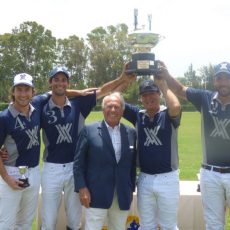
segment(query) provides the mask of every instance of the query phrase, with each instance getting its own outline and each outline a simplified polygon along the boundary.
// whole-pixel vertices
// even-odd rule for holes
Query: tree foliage
[[[70,71],[71,75],[71,80],[73,84],[73,86],[77,86],[79,88],[83,88],[87,81],[86,70],[87,66],[88,48],[85,44],[84,40],[74,35],[66,39],[59,39],[57,43],[57,64],[63,65],[67,67]]]
[[[199,69],[201,78],[202,80],[202,88],[212,90],[214,90],[213,85],[214,68],[210,63],[208,66],[203,66]]]
[[[120,74],[122,68],[124,63],[130,56],[130,52],[128,42],[128,33],[127,35],[128,28],[125,24],[121,24],[116,26],[109,26],[106,28],[99,27],[95,29],[88,34],[87,38],[89,49],[89,61],[90,61],[88,69],[88,78],[90,86],[98,86],[103,84],[104,82],[112,80]]]
[[[124,24],[119,24],[115,26],[111,25],[105,28],[101,27],[97,27],[89,33],[85,39],[79,37],[75,35],[62,39],[58,39],[53,36],[51,31],[46,29],[42,26],[32,21],[27,21],[12,29],[12,33],[7,33],[0,35],[0,101],[4,102],[8,102],[8,91],[12,85],[13,77],[20,72],[25,72],[30,74],[35,78],[36,92],[43,92],[48,90],[47,76],[52,67],[56,65],[65,65],[69,70],[71,74],[71,79],[72,87],[82,88],[89,87],[98,87],[105,83],[119,76],[122,70],[124,63],[130,60],[133,49],[129,44],[128,33],[128,27]],[[200,67],[199,73],[194,70],[191,63],[183,78],[178,79],[185,85],[195,87],[202,87],[208,89],[212,89],[213,65]],[[128,88],[125,93],[125,97],[129,102],[138,103],[138,82]]]
[[[56,58],[54,50],[56,46],[56,38],[52,36],[51,31],[45,29],[43,26],[39,25],[35,22],[25,22],[18,27],[12,30],[12,34],[5,34],[0,36],[0,45],[1,49],[0,51],[1,59],[0,74],[6,78],[7,78],[7,86],[11,87],[11,83],[13,79],[13,76],[19,73],[24,72],[31,74],[34,77],[37,88],[38,91],[42,91],[47,90],[47,73],[50,69],[53,63]],[[1,96],[1,100],[3,100],[2,95]]]

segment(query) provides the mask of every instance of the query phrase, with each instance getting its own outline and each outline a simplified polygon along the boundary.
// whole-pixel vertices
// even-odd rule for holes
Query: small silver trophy
[[[154,33],[151,32],[151,22],[152,16],[148,14],[149,26],[149,31],[148,31],[141,29],[137,29],[137,22],[138,10],[134,8],[134,23],[135,27],[133,32],[129,34],[129,38],[131,46],[135,48],[136,52],[132,54],[132,61],[130,62],[126,71],[127,74],[132,73],[134,73],[139,76],[150,75],[154,75],[159,71],[158,68],[158,64],[156,60],[155,62],[155,54],[151,53],[151,49],[157,45],[159,41],[163,39],[164,37],[158,34]]]
[[[21,178],[20,176],[19,181],[22,181],[23,183],[24,184],[20,184],[20,187],[26,188],[26,187],[30,186],[29,181],[27,175],[28,171],[28,167],[26,166],[18,166],[19,172],[21,174]]]

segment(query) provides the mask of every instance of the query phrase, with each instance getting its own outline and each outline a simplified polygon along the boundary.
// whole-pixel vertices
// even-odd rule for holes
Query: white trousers
[[[200,182],[202,198],[203,206],[204,210],[204,214],[206,225],[206,230],[224,230],[225,220],[225,210],[226,204],[229,208],[230,206],[230,173],[223,173],[223,174],[216,172],[211,171],[201,168],[200,173]]]
[[[14,190],[10,187],[8,185],[1,177],[0,179],[0,230],[31,230],[32,225],[37,209],[39,192],[40,184],[40,170],[38,165],[37,167],[28,169],[28,175],[30,186],[22,190]],[[7,171],[9,175],[11,175],[16,178],[21,178],[17,167],[5,166]]]
[[[137,202],[138,210],[140,217],[140,230],[157,230],[159,225],[161,230],[178,230],[177,225],[177,214],[178,210],[180,193],[179,190],[179,171],[173,171],[173,172],[151,175],[141,172],[138,179],[137,192]]]
[[[120,210],[117,199],[116,193],[115,193],[112,205],[109,209],[91,208],[86,208],[85,211],[85,230],[101,230],[107,219],[107,222],[108,230],[126,230],[126,223],[128,215],[129,210]]]
[[[80,202],[78,193],[74,192],[73,164],[74,163],[60,164],[50,163],[44,162],[44,166],[42,172],[42,206],[41,210],[42,218],[42,230],[55,230],[58,214],[61,202],[62,196],[63,194],[65,208],[67,219],[67,226],[73,230],[77,230],[80,228],[81,220],[82,207]]]

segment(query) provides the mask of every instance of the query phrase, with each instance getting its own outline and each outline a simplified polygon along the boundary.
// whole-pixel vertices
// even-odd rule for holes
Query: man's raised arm
[[[92,94],[96,91],[96,98],[99,99],[104,96],[112,92],[117,91],[123,91],[130,83],[131,82],[135,80],[136,78],[135,74],[126,74],[125,71],[127,67],[128,64],[126,63],[123,68],[123,70],[120,76],[114,80],[108,82],[104,84],[100,87],[96,88],[90,88],[81,90],[73,89],[69,89],[66,91],[66,95],[69,97],[84,96]]]
[[[184,99],[187,99],[186,95],[186,91],[188,87],[187,87],[183,85],[169,74],[169,73],[166,66],[163,61],[158,61],[160,64],[160,74],[159,72],[156,76],[156,78],[162,78],[167,82],[168,86],[175,94],[177,96]]]

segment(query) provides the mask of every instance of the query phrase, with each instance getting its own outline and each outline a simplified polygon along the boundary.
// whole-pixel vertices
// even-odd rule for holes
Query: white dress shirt
[[[116,125],[118,126],[113,127],[109,126],[107,122],[106,124],[106,120],[105,123],[107,127],[113,146],[115,153],[115,155],[117,163],[119,162],[121,155],[121,141],[120,128],[120,124]]]

